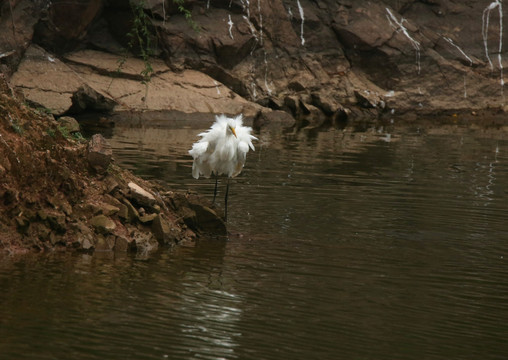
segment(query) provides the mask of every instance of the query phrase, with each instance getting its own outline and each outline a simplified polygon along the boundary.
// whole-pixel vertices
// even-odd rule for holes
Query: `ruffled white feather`
[[[225,175],[229,177],[235,177],[241,172],[244,166],[247,152],[251,149],[255,150],[252,140],[257,140],[256,136],[251,135],[252,127],[243,126],[243,115],[241,114],[233,118],[229,118],[224,115],[220,115],[216,116],[216,120],[209,130],[198,134],[202,138],[195,143],[189,153],[194,158],[192,173],[193,177],[197,179],[201,175],[207,178],[213,174],[218,175]],[[234,129],[236,136],[232,133]]]

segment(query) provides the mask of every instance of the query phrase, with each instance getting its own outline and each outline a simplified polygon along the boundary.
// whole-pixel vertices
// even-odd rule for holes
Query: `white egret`
[[[258,140],[255,136],[251,135],[252,127],[243,126],[243,115],[241,114],[233,118],[229,118],[224,115],[218,115],[213,125],[206,131],[197,135],[202,138],[193,145],[189,153],[193,158],[192,176],[197,179],[201,175],[208,179],[212,174],[216,177],[213,202],[215,202],[217,188],[218,176],[223,175],[227,176],[227,185],[225,197],[225,218],[227,222],[227,207],[229,187],[229,178],[235,177],[240,174],[244,166],[246,159],[246,155],[249,149],[255,150],[252,140]]]

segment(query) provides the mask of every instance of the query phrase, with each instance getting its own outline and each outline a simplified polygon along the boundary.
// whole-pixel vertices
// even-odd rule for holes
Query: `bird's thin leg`
[[[229,176],[227,179],[227,184],[225,198],[225,222],[227,222],[228,203],[229,184]]]
[[[218,177],[215,173],[215,181],[216,179],[215,183],[214,194],[213,198],[212,205],[215,204],[216,195],[217,193],[218,181]]]

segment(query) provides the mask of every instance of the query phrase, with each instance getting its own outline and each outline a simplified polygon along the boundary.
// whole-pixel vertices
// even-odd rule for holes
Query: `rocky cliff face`
[[[183,113],[237,113],[268,118],[273,110],[282,110],[301,120],[303,125],[366,116],[370,117],[476,111],[480,109],[503,109],[505,102],[503,66],[506,58],[503,32],[504,10],[502,1],[454,0],[387,0],[381,1],[351,0],[188,0],[181,7],[172,0],[148,0],[141,2],[89,0],[71,1],[12,1],[2,1],[0,31],[5,35],[0,41],[0,60],[4,72],[12,74],[11,81],[29,100],[43,105],[56,114],[108,109],[173,110]],[[152,68],[149,82],[145,77],[148,63]],[[139,57],[140,49],[147,49],[145,61]],[[128,47],[132,55],[123,55]]]

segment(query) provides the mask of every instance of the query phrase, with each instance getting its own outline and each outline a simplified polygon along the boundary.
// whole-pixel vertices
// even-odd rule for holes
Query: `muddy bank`
[[[208,233],[222,235],[226,233],[225,224],[207,202],[192,194],[175,193],[138,178],[115,165],[110,146],[102,136],[96,135],[89,140],[82,137],[77,124],[72,118],[61,118],[57,120],[42,109],[33,109],[22,103],[12,95],[12,90],[3,81],[0,100],[0,252],[13,253],[31,251],[71,250],[88,251],[149,251],[161,246],[172,246],[181,242],[196,240],[201,234]]]

